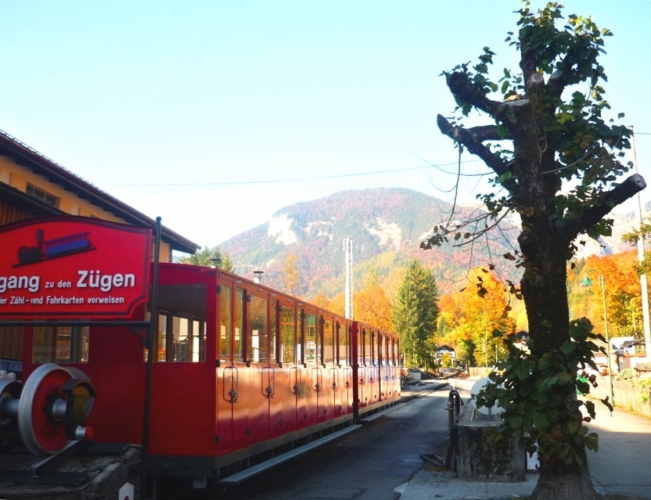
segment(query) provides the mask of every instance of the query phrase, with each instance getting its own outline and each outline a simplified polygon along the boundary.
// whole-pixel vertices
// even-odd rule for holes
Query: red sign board
[[[0,228],[0,318],[25,319],[63,318],[84,319],[126,319],[132,315],[134,308],[148,299],[152,233],[150,228],[136,227],[83,217],[64,216],[58,217],[32,219]]]

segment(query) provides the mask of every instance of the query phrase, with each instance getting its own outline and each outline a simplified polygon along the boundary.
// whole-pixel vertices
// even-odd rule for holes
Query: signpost
[[[146,469],[149,435],[150,403],[153,373],[153,349],[157,315],[152,313],[153,321],[133,319],[136,308],[150,300],[150,311],[157,311],[157,284],[161,231],[161,219],[157,217],[155,228],[130,226],[97,219],[75,216],[62,216],[28,220],[0,227],[0,326],[100,326],[113,325],[147,330],[142,340],[149,353],[145,384],[141,481],[142,496],[146,498],[147,478]],[[120,498],[133,498],[133,487],[127,483],[120,491]],[[149,279],[153,252],[153,278]],[[152,229],[156,231],[152,249]]]
[[[39,318],[58,319],[126,319],[131,317],[135,308],[148,299],[152,230],[148,228],[130,226],[82,217],[65,216],[29,220],[0,228],[0,319],[35,319]]]

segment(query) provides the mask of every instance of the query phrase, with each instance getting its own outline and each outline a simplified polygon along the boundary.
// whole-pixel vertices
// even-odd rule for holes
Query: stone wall
[[[489,444],[486,440],[486,436],[494,431],[501,423],[499,415],[493,415],[491,420],[484,414],[477,412],[473,401],[467,401],[463,407],[459,423],[459,446],[456,469],[460,479],[471,481],[500,482],[520,482],[526,480],[526,454],[523,446],[511,439],[506,439],[497,440]]]

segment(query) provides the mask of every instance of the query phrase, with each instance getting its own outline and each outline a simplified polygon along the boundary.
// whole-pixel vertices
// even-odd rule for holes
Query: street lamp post
[[[612,377],[611,356],[611,349],[608,328],[607,308],[606,301],[606,295],[605,278],[597,271],[592,269],[585,272],[586,276],[583,282],[583,286],[589,286],[592,284],[588,276],[591,273],[595,273],[598,275],[599,283],[602,294],[603,309],[604,327],[604,331],[607,344],[607,359],[609,383],[610,401],[613,406],[615,405]]]

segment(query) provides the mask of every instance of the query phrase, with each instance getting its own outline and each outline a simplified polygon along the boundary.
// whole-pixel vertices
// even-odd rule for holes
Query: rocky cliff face
[[[441,288],[446,289],[445,279],[461,277],[468,267],[483,264],[487,255],[486,241],[477,242],[471,250],[467,247],[457,248],[448,245],[428,251],[420,249],[419,243],[431,230],[433,226],[450,217],[451,206],[447,203],[419,192],[406,189],[384,189],[377,189],[344,191],[327,197],[286,207],[275,213],[270,221],[225,242],[219,247],[232,255],[238,274],[251,276],[254,270],[264,271],[264,283],[283,290],[282,267],[289,254],[296,254],[301,283],[298,295],[310,297],[322,292],[332,296],[343,290],[344,259],[343,240],[348,237],[353,240],[355,272],[355,282],[361,285],[364,281],[364,275],[372,266],[380,276],[388,274],[393,267],[407,264],[414,256],[433,268]],[[510,250],[499,237],[490,243],[494,255],[501,255]],[[475,209],[463,208],[457,219],[469,214]]]

